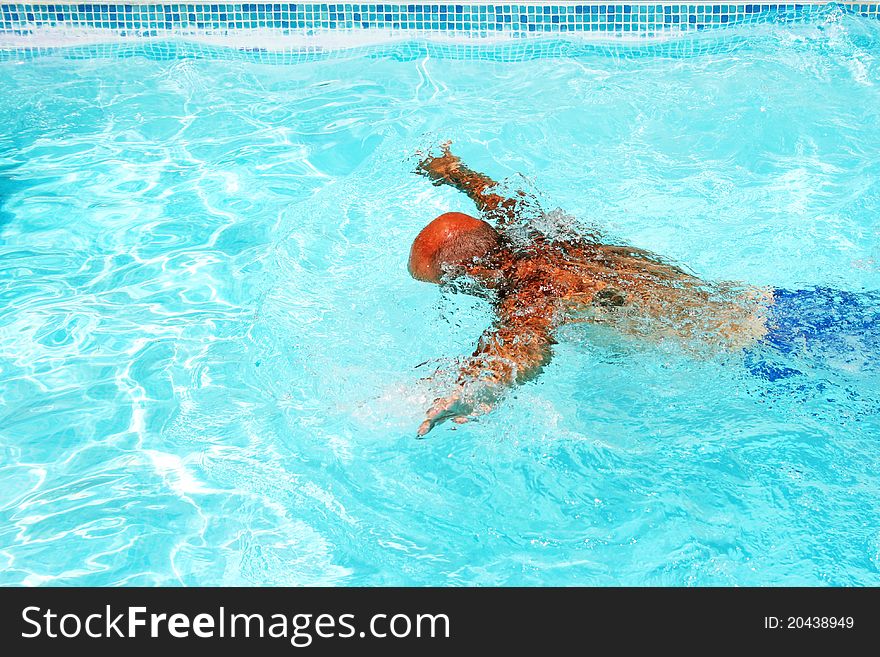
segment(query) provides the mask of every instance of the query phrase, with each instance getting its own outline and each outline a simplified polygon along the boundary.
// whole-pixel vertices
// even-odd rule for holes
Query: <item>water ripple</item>
[[[578,326],[564,332],[550,367],[480,422],[412,440],[422,411],[438,391],[422,377],[468,352],[491,317],[487,303],[413,282],[405,272],[408,244],[428,219],[447,210],[474,211],[466,199],[411,175],[414,150],[451,137],[467,161],[514,186],[534,189],[546,206],[624,241],[665,254],[707,277],[783,287],[828,286],[857,291],[880,288],[880,168],[878,24],[833,12],[801,27],[769,25],[636,48],[561,41],[454,49],[418,42],[297,59],[297,65],[273,66],[238,51],[169,43],[164,53],[134,45],[2,57],[0,188],[0,584],[42,585],[339,584],[878,584],[878,354],[865,347],[848,361],[816,360],[801,379],[771,385],[748,374],[740,358],[693,360],[672,349],[639,345]]]

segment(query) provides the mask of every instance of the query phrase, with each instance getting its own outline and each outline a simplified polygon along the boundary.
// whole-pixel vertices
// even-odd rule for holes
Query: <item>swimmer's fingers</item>
[[[467,418],[473,409],[470,405],[462,401],[461,396],[461,391],[457,391],[448,396],[436,399],[432,407],[426,412],[426,419],[422,422],[417,431],[418,437],[423,437],[437,425],[449,419],[451,419],[457,422],[459,418]]]
[[[419,159],[416,165],[415,171],[422,174],[427,173],[430,162],[437,158],[431,155],[430,151],[424,151],[420,149],[415,152],[415,154]]]
[[[436,186],[443,184],[449,176],[450,172],[456,170],[461,160],[450,152],[451,141],[445,141],[440,145],[442,154],[439,156],[432,156],[429,152],[424,158],[420,160],[416,166],[415,172],[431,178]],[[421,150],[415,153],[419,156],[426,155]]]
[[[429,178],[434,186],[440,186],[444,184],[445,180],[445,174],[439,171],[436,165],[437,158],[429,156],[421,160],[417,165],[414,172]]]
[[[441,423],[447,419],[455,417],[455,413],[451,409],[458,400],[451,397],[437,399],[432,407],[427,411],[425,420],[422,422],[417,431],[417,435],[419,438],[423,437],[437,425]]]
[[[415,150],[415,155],[418,156],[423,157],[427,159],[431,159],[430,153],[432,149],[431,147],[424,149],[420,147]],[[441,151],[444,155],[450,153],[451,140],[445,140],[439,144]]]

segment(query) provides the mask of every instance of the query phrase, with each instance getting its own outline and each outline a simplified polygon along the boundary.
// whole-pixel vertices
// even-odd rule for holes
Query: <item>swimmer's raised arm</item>
[[[555,307],[543,303],[536,305],[528,294],[511,294],[502,301],[498,310],[498,319],[495,325],[484,333],[476,350],[460,367],[455,388],[451,394],[437,399],[427,413],[417,432],[420,437],[424,436],[436,425],[448,419],[460,423],[490,410],[508,387],[534,378],[549,361],[552,355],[551,348],[554,343],[552,332],[557,313]]]
[[[442,145],[442,154],[438,157],[428,157],[417,164],[416,171],[432,180],[436,186],[446,184],[466,194],[488,218],[494,219],[500,227],[514,220],[525,202],[537,206],[536,200],[523,192],[517,192],[517,197],[511,198],[487,191],[496,186],[496,181],[484,174],[474,171],[463,164],[459,158],[450,152],[449,142]]]

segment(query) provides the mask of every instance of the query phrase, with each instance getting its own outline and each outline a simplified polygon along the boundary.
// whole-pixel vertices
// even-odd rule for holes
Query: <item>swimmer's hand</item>
[[[460,387],[451,394],[445,397],[437,398],[428,410],[426,414],[426,419],[422,422],[417,431],[417,437],[422,438],[438,424],[450,419],[458,423],[462,423],[467,421],[467,417],[472,410],[469,405],[462,400],[463,389]]]
[[[456,171],[458,171],[461,165],[461,159],[451,153],[450,148],[451,142],[447,141],[440,145],[442,153],[439,157],[429,156],[419,162],[416,168],[416,172],[424,175],[434,181],[434,185],[440,185],[449,180]]]
[[[426,419],[422,422],[417,431],[417,437],[422,438],[437,425],[449,419],[456,424],[464,424],[478,415],[491,411],[491,405],[487,403],[475,403],[470,400],[470,396],[465,394],[465,386],[459,384],[455,391],[445,397],[437,398],[426,414]]]

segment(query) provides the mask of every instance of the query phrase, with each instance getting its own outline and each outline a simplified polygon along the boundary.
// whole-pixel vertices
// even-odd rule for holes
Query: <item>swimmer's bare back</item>
[[[495,292],[495,321],[480,339],[475,352],[459,366],[453,390],[433,403],[417,432],[420,437],[445,420],[461,423],[490,410],[507,388],[535,377],[551,359],[555,330],[565,322],[584,321],[609,324],[623,332],[656,340],[700,337],[720,347],[738,349],[759,339],[765,331],[766,296],[753,290],[725,295],[719,289],[643,250],[631,247],[603,244],[591,239],[555,241],[535,231],[527,245],[513,247],[507,235],[514,225],[522,229],[523,212],[539,210],[536,199],[521,191],[510,197],[496,193],[496,181],[465,166],[445,144],[439,157],[429,157],[419,163],[416,171],[432,180],[435,185],[448,185],[466,194],[475,204],[485,221],[492,223],[499,236],[497,247],[460,265],[460,269]]]

